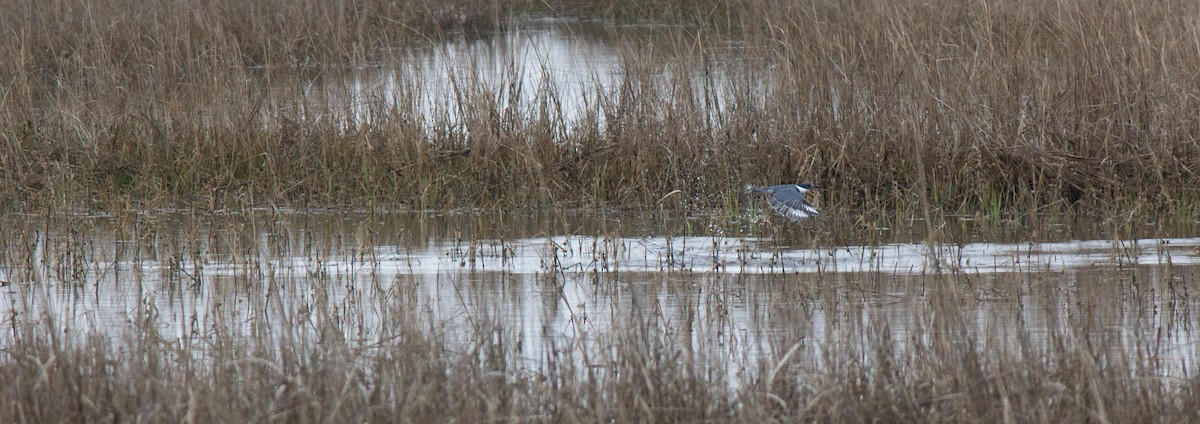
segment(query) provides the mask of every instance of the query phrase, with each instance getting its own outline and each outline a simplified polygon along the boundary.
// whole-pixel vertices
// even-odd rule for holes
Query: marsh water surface
[[[1103,225],[1043,225],[1043,229],[949,218],[935,241],[913,231],[823,222],[842,229],[798,228],[759,217],[724,223],[720,217],[592,212],[551,214],[263,212],[203,217],[165,213],[126,218],[80,216],[35,224],[12,220],[5,225],[0,313],[11,324],[35,320],[73,334],[119,335],[132,328],[154,325],[162,337],[198,347],[212,334],[270,332],[315,337],[330,330],[367,343],[390,334],[386,317],[401,313],[421,323],[420,328],[464,345],[482,331],[515,342],[533,370],[562,346],[587,345],[630,322],[656,321],[687,351],[723,362],[734,377],[745,364],[795,348],[810,361],[864,350],[882,327],[904,347],[927,343],[920,326],[931,319],[930,292],[955,293],[957,315],[980,346],[1010,346],[1016,351],[1081,319],[1110,330],[1112,341],[1132,351],[1149,351],[1178,371],[1191,364],[1196,353],[1194,277],[1200,260],[1200,239],[1186,233],[1189,229],[1147,225],[1139,231],[1105,230]],[[1013,234],[1024,234],[1030,241],[1012,241]]]
[[[386,52],[379,61],[350,69],[261,69],[255,72],[264,88],[300,86],[313,113],[338,115],[338,120],[368,127],[381,117],[395,123],[397,113],[419,112],[418,116],[406,116],[415,124],[425,126],[429,131],[464,130],[464,122],[476,114],[498,110],[504,116],[492,117],[507,123],[554,122],[556,131],[565,132],[579,127],[605,129],[606,113],[634,92],[665,104],[694,101],[703,104],[715,125],[738,89],[759,92],[750,98],[762,99],[764,84],[728,74],[744,65],[741,45],[725,40],[692,37],[681,41],[678,29],[650,26],[614,25],[610,23],[551,19],[525,19],[498,33],[470,34],[448,34],[443,42]],[[655,86],[637,84],[638,78],[650,78]],[[655,57],[654,62],[637,59]]]

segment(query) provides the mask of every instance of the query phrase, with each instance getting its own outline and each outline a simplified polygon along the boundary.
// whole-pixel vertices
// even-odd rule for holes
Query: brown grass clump
[[[1113,212],[1187,212],[1197,200],[1193,183],[1200,155],[1194,116],[1200,116],[1196,5],[1119,0],[1100,7],[1077,0],[1041,2],[792,2],[748,1],[711,5],[626,2],[602,9],[569,2],[537,4],[557,12],[660,17],[683,15],[685,25],[648,39],[614,35],[624,66],[617,85],[601,89],[586,101],[583,121],[569,122],[559,108],[563,94],[549,89],[522,100],[517,80],[490,85],[463,73],[456,93],[446,93],[460,120],[425,109],[406,91],[382,94],[366,105],[319,101],[320,94],[360,66],[388,66],[405,49],[463,33],[456,29],[501,28],[514,11],[538,9],[527,3],[413,2],[163,2],[123,0],[102,9],[75,0],[0,6],[0,25],[12,40],[0,50],[0,109],[0,209],[17,210],[43,205],[92,208],[185,206],[203,209],[248,206],[520,207],[530,205],[595,204],[651,207],[666,194],[681,189],[685,205],[736,207],[741,184],[812,180],[827,186],[825,207],[910,212],[927,204],[945,211],[997,214],[1108,208]],[[428,75],[400,74],[396,85],[415,91]],[[732,41],[740,46],[732,59],[708,47]],[[351,117],[359,106],[375,111],[366,122]],[[544,105],[536,110],[511,109],[518,102]]]
[[[1087,199],[1112,201],[1125,206],[1193,203],[1194,191],[1188,187],[1200,158],[1196,129],[1189,121],[1200,105],[1189,95],[1197,81],[1189,63],[1196,63],[1194,11],[1165,3],[1115,2],[1102,8],[1078,1],[927,3],[914,5],[873,2],[851,9],[829,7],[789,9],[792,18],[778,27],[792,95],[811,98],[793,133],[822,148],[813,148],[819,173],[852,187],[864,187],[868,200],[890,192],[903,195],[915,189],[914,157],[923,157],[930,185],[925,192],[936,203],[953,209],[957,205],[1019,204],[1032,208]]]

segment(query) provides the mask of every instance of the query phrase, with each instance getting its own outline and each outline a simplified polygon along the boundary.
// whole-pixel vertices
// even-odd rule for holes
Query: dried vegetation
[[[1200,5],[1162,1],[843,1],[623,2],[604,8],[591,2],[116,0],[0,3],[0,203],[3,282],[13,305],[0,338],[0,422],[146,421],[233,422],[489,421],[610,422],[653,421],[1200,422],[1194,352],[1162,351],[1163,333],[1115,330],[1130,319],[1157,317],[1190,331],[1196,279],[1189,267],[1152,269],[1161,285],[1150,286],[1142,270],[1115,265],[1065,280],[1014,272],[989,283],[958,273],[923,275],[892,302],[909,302],[906,332],[892,331],[897,319],[861,301],[888,279],[880,275],[817,276],[765,307],[788,321],[752,322],[777,329],[765,353],[733,362],[687,343],[677,315],[617,314],[610,329],[529,356],[519,328],[480,313],[466,334],[446,335],[421,314],[411,281],[372,281],[339,275],[316,244],[307,269],[279,273],[293,258],[246,231],[275,221],[211,223],[208,230],[178,230],[125,212],[176,206],[195,212],[261,207],[497,208],[574,205],[658,208],[665,196],[686,206],[738,209],[742,183],[811,180],[830,188],[821,199],[826,208],[910,216],[935,211],[998,215],[1101,210],[1127,216],[1189,216],[1198,200],[1194,175],[1200,167]],[[486,85],[466,74],[451,97],[461,115],[430,122],[411,98],[361,105],[313,101],[310,82],[366,66],[385,66],[405,49],[512,25],[511,15],[528,12],[678,20],[667,38],[618,44],[625,65],[619,83],[589,99],[587,119],[569,123],[559,109],[562,93],[543,91],[527,102],[547,106],[523,115],[509,107],[521,90]],[[245,314],[229,316],[215,303],[211,320],[186,329],[162,329],[156,322],[169,308],[143,293],[137,271],[117,278],[143,298],[120,338],[26,312],[46,307],[40,291],[76,287],[79,296],[110,296],[79,276],[88,272],[128,272],[106,264],[136,265],[151,257],[166,264],[162,284],[183,298],[202,290],[226,291]],[[1063,302],[1030,312],[1044,322],[982,330],[961,305],[977,302],[1024,302],[1031,291]],[[95,243],[88,225],[59,212],[111,210],[123,219],[112,256],[88,256]],[[181,272],[203,246],[220,251],[220,265],[247,271],[228,287]],[[721,294],[789,284],[748,285],[737,275],[698,276],[681,270],[687,286]],[[707,331],[735,333],[722,308],[689,310]],[[15,225],[14,211],[44,212],[40,229]],[[309,287],[303,305],[284,303],[280,289]],[[375,307],[379,321],[355,323],[351,312]],[[707,47],[731,40],[738,46],[732,59]],[[630,284],[612,275],[593,273],[595,284]],[[812,320],[811,311],[822,308],[837,322]],[[374,111],[368,121],[353,118],[361,106]],[[223,224],[229,239],[206,239]],[[370,269],[371,252],[351,256]],[[396,84],[419,88],[421,74]],[[357,298],[330,291],[353,285]],[[45,233],[69,229],[47,245]]]
[[[0,206],[9,211],[49,205],[71,208],[280,206],[487,207],[587,204],[645,207],[677,189],[692,207],[730,207],[742,182],[817,181],[831,188],[823,199],[828,207],[903,213],[927,206],[949,212],[1023,213],[1102,208],[1125,212],[1189,212],[1195,201],[1195,174],[1200,158],[1195,117],[1200,115],[1196,5],[1167,2],[1108,1],[1103,7],[1075,0],[894,3],[885,1],[805,3],[750,1],[704,5],[626,2],[611,8],[572,3],[356,2],[119,1],[100,8],[87,2],[61,0],[0,5],[0,26],[9,39],[0,53]],[[587,100],[587,119],[569,123],[556,107],[564,94],[547,89],[521,101],[547,106],[524,114],[511,114],[516,80],[489,86],[466,74],[452,97],[463,119],[418,118],[429,111],[402,95],[395,101],[366,105],[377,112],[367,121],[350,118],[352,105],[310,101],[314,74],[331,81],[355,66],[387,66],[398,51],[509,24],[508,15],[548,8],[558,13],[589,13],[604,16],[681,17],[683,24],[652,43],[620,43],[625,66],[619,82]],[[737,40],[741,50],[732,58],[704,47]],[[424,75],[410,75],[397,86],[418,88]]]

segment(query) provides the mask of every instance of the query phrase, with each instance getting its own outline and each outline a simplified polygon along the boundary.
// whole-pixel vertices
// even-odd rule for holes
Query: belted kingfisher
[[[820,212],[806,200],[805,194],[811,190],[821,188],[812,184],[804,183],[802,184],[787,184],[764,187],[747,184],[744,189],[748,192],[765,193],[770,194],[768,201],[773,210],[780,215],[794,222],[799,222],[806,219],[820,216]]]

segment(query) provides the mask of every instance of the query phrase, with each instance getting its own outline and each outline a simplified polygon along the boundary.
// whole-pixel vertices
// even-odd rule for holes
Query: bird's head
[[[797,184],[796,186],[798,190],[802,193],[806,193],[809,191],[816,189],[820,189],[822,187],[808,183]]]

